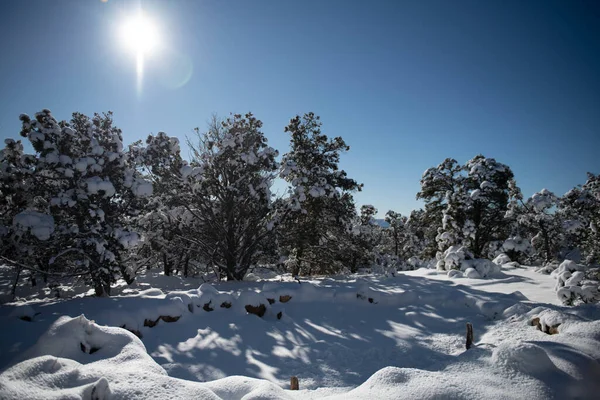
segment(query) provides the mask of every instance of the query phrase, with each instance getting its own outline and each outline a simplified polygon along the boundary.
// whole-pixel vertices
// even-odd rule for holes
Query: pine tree
[[[348,254],[344,254],[343,241],[349,239],[348,235],[351,231],[351,223],[356,214],[352,192],[361,190],[362,186],[348,177],[345,171],[338,169],[340,154],[350,149],[341,137],[330,139],[321,132],[321,119],[313,113],[307,113],[303,117],[295,116],[284,130],[291,135],[290,151],[283,156],[281,177],[289,184],[289,197],[285,202],[285,220],[282,227],[284,234],[281,238],[281,244],[293,260],[292,274],[297,275],[301,273],[325,273],[340,270],[345,262],[349,262]]]
[[[113,126],[112,113],[96,114],[91,119],[81,113],[74,113],[70,122],[63,121],[59,123],[48,110],[42,110],[32,119],[26,115],[21,115],[22,127],[21,135],[29,139],[36,153],[30,177],[35,187],[38,200],[33,211],[49,214],[56,226],[38,262],[42,269],[54,268],[58,265],[68,268],[70,274],[80,274],[89,278],[98,295],[110,295],[110,287],[120,276],[131,284],[136,273],[127,266],[130,249],[138,243],[140,236],[131,229],[132,221],[139,213],[147,196],[153,192],[151,184],[141,179],[137,171],[129,165],[123,146],[121,130]],[[32,221],[21,213],[16,225],[23,227],[22,221]]]
[[[510,235],[530,239],[533,247],[538,255],[543,261],[548,262],[558,258],[562,239],[561,230],[561,219],[558,213],[555,212],[560,199],[546,188],[536,193],[525,202],[519,199],[519,203],[515,202],[511,202],[507,211],[507,218],[511,218],[515,220],[519,229],[513,231]],[[514,255],[508,254],[510,258],[517,261]]]
[[[205,260],[216,267],[221,274],[229,280],[242,280],[247,271],[260,255],[261,246],[272,232],[273,226],[273,203],[270,189],[279,167],[275,159],[277,151],[267,145],[267,140],[261,130],[262,122],[249,113],[244,116],[235,114],[221,122],[214,119],[207,132],[203,133],[196,129],[198,143],[190,143],[193,154],[190,166],[194,172],[186,176],[191,189],[189,198],[184,206],[190,212],[193,222],[188,239],[193,242]]]
[[[182,205],[187,203],[192,191],[187,183],[190,176],[198,172],[191,167],[181,158],[179,140],[175,137],[171,137],[162,131],[155,135],[149,135],[144,146],[139,141],[130,147],[130,156],[134,163],[145,172],[147,178],[153,183],[153,194],[143,213],[137,220],[139,227],[144,231],[145,241],[139,252],[142,257],[141,264],[163,265],[164,275],[171,275],[173,271],[182,270],[185,277],[190,273],[190,258],[195,254],[185,234],[185,227],[190,221],[190,214]]]

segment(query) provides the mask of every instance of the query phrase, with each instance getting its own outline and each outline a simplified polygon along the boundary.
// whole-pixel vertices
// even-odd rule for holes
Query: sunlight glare
[[[140,12],[138,14],[127,21],[122,27],[121,36],[123,42],[125,46],[136,53],[148,53],[155,49],[159,41],[159,37],[157,28],[153,21]]]

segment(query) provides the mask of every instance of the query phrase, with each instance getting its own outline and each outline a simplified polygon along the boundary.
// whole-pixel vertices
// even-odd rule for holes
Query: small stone
[[[283,295],[279,297],[279,301],[282,303],[286,303],[290,300],[291,300],[292,297],[288,295]]]
[[[158,318],[161,319],[165,322],[170,323],[178,321],[180,318],[180,316],[173,317],[169,316],[162,316]]]
[[[156,325],[160,319],[160,317],[156,320],[145,319],[144,324],[145,327],[152,327],[156,326]]]

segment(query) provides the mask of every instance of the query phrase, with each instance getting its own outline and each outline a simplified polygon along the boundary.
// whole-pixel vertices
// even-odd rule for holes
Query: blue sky
[[[596,1],[323,1],[253,0],[141,1],[141,6],[161,27],[163,47],[147,58],[142,92],[136,89],[135,57],[119,43],[117,32],[128,15],[133,15],[139,2],[83,0],[0,1],[0,138],[18,137],[20,112],[31,114],[48,107],[58,119],[68,119],[74,110],[89,114],[112,109],[128,143],[161,130],[184,139],[197,126],[204,128],[211,115],[251,111],[262,120],[271,145],[285,153],[289,140],[282,130],[292,116],[313,110],[322,117],[324,134],[343,137],[352,149],[342,157],[342,167],[366,187],[356,198],[358,204],[373,203],[383,215],[389,208],[406,214],[421,204],[414,199],[422,172],[450,156],[462,163],[480,153],[511,166],[526,197],[545,187],[559,194],[584,181],[586,171],[600,173],[600,3]]]

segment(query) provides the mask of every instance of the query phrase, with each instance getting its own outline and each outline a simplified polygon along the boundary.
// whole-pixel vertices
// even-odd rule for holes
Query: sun
[[[141,96],[144,77],[144,70],[145,60],[161,46],[161,36],[159,28],[155,21],[149,17],[140,9],[137,13],[124,19],[120,26],[119,33],[120,41],[124,50],[130,52],[134,55],[136,62],[136,66],[137,86],[138,96]]]
[[[128,50],[132,51],[137,55],[149,53],[156,49],[160,41],[160,37],[157,26],[152,20],[141,12],[139,12],[125,21],[121,29],[121,41]]]

